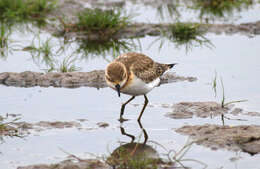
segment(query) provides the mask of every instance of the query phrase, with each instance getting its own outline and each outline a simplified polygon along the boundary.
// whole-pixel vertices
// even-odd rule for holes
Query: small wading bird
[[[126,53],[119,56],[112,62],[108,65],[105,71],[105,78],[108,85],[110,87],[118,92],[118,96],[120,97],[120,93],[131,95],[132,97],[122,105],[120,115],[120,122],[124,121],[123,116],[125,106],[137,96],[144,95],[145,100],[144,105],[142,109],[138,118],[139,122],[146,107],[148,103],[148,100],[146,94],[151,91],[154,87],[158,86],[160,82],[160,76],[166,71],[172,68],[175,64],[163,64],[155,62],[152,59],[145,55],[140,53],[130,52],[132,53]]]

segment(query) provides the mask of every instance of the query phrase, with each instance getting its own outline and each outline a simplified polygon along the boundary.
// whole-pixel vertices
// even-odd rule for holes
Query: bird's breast
[[[133,74],[131,74],[129,78],[129,79],[125,85],[121,90],[122,93],[135,96],[142,95],[143,95],[151,91],[154,87],[158,86],[160,82],[160,78],[157,78],[149,83],[146,83],[142,80]]]

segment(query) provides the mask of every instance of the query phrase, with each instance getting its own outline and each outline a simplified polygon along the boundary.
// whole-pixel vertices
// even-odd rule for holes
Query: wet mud
[[[227,107],[222,108],[222,107],[219,103],[215,102],[181,102],[173,105],[173,106],[169,107],[173,109],[169,114],[168,112],[166,116],[175,119],[182,119],[191,118],[194,116],[198,117],[203,118],[221,115],[224,114],[226,114],[230,109],[231,108]]]
[[[259,153],[260,153],[260,126],[256,125],[251,125],[229,126],[222,126],[216,125],[207,124],[203,125],[197,125],[193,126],[187,125],[180,128],[176,130],[175,131],[179,133],[191,136],[195,141],[197,144],[205,146],[210,148],[214,150],[221,149],[225,149],[235,151],[241,151],[246,152],[252,155]]]
[[[85,119],[81,119],[73,121],[41,121],[34,123],[29,123],[24,121],[20,121],[20,118],[14,119],[5,118],[1,116],[0,117],[0,138],[9,137],[25,137],[30,134],[37,132],[41,132],[46,130],[57,129],[74,128],[80,130],[92,130],[100,128],[105,128],[109,126],[109,124],[105,122],[99,122],[92,126],[93,127],[88,127],[84,126],[84,124],[89,121]]]
[[[81,159],[75,162],[75,160],[66,160],[59,163],[49,165],[43,164],[27,166],[21,167],[16,168],[18,169],[89,169],[87,168],[96,169],[110,169],[110,167],[104,163],[98,160],[84,159],[86,160]]]
[[[172,162],[165,162],[160,158],[158,152],[151,146],[146,144],[140,143],[132,142],[121,145],[112,152],[109,156],[102,160],[94,159],[83,159],[76,156],[72,154],[68,154],[68,159],[55,164],[48,164],[50,165],[43,164],[39,164],[27,166],[19,167],[16,169],[74,169],[84,169],[88,168],[95,169],[110,169],[133,168],[133,166],[142,166],[148,169],[150,168],[165,169],[184,169],[181,167],[175,167],[175,164]]]
[[[168,112],[165,116],[175,119],[184,119],[196,117],[203,118],[213,117],[222,115],[229,114],[236,116],[240,115],[255,116],[260,116],[260,112],[249,112],[244,110],[240,108],[237,108],[232,104],[222,107],[222,105],[216,102],[210,101],[206,102],[181,102],[176,104],[170,105],[164,104],[160,106],[166,108],[171,108],[173,112]]]
[[[84,86],[89,87],[102,88],[107,87],[104,76],[104,70],[93,70],[95,71],[87,72],[80,72],[58,73],[52,73],[54,72],[46,73],[41,73],[28,71],[19,73],[8,72],[0,73],[0,84],[7,85],[5,86],[26,87],[35,87],[33,86],[48,87],[52,86],[55,87],[60,87],[73,88],[82,87]],[[187,81],[192,82],[197,80],[197,78],[193,77],[187,77],[179,76],[173,73],[166,73],[165,75],[161,77],[161,84],[175,82],[183,81]]]
[[[62,26],[57,26],[56,24],[52,24],[46,25],[45,30],[54,35],[60,35],[64,36],[68,39],[75,39],[83,40],[98,41],[103,38],[99,34],[95,34],[87,35],[82,31],[67,31],[62,28],[64,25],[64,27],[75,24],[77,20],[77,13],[83,11],[84,11],[84,7],[101,8],[106,8],[117,6],[121,7],[125,5],[125,1],[113,2],[98,2],[89,0],[87,1],[65,0],[60,0],[58,3],[57,8],[49,15],[50,19],[54,16],[58,17],[58,19]],[[170,23],[155,24],[151,23],[130,23],[127,27],[122,29],[114,34],[112,38],[115,39],[133,38],[149,36],[160,36],[169,31],[172,24]],[[206,32],[211,33],[219,34],[223,33],[230,34],[236,34],[238,33],[243,35],[252,36],[260,34],[260,21],[255,21],[257,22],[253,22],[238,24],[210,24],[202,23],[204,24],[196,23],[193,24],[200,24],[200,29]],[[67,18],[70,22],[66,24],[62,18]],[[148,5],[155,4],[157,3],[153,1],[154,2],[148,2]],[[87,3],[89,5],[82,5]],[[146,1],[144,4],[147,5]]]

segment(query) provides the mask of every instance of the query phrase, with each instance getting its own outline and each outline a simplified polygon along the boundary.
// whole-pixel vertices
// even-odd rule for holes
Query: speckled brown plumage
[[[148,83],[156,79],[161,76],[164,72],[170,68],[171,68],[171,66],[167,64],[161,64],[153,61],[152,59],[145,55],[140,53],[131,52],[131,53],[122,54],[117,58],[114,60],[122,63],[126,66],[128,77],[132,71],[138,78],[142,79],[145,83]]]

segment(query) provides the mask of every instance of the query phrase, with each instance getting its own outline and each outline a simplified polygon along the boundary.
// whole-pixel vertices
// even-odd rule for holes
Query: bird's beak
[[[119,84],[115,85],[115,86],[118,93],[119,98],[120,96],[120,85]]]

